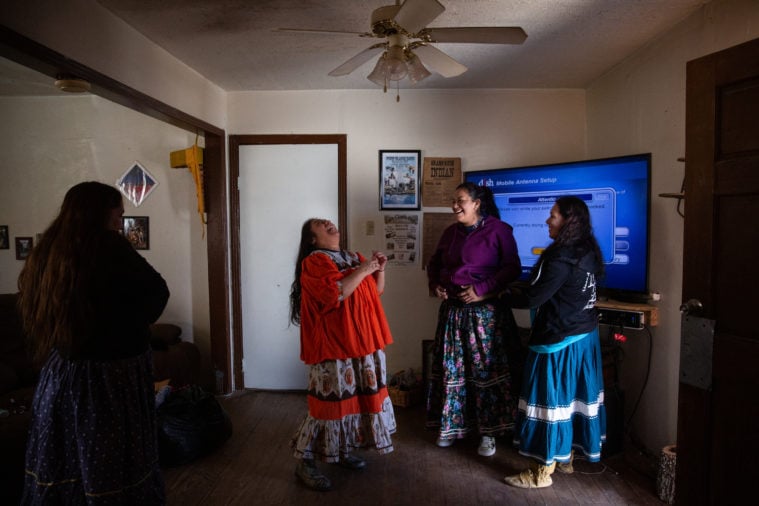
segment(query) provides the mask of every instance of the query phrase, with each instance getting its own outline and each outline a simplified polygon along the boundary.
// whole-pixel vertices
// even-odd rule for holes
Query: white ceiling
[[[370,89],[378,86],[366,79],[377,57],[347,76],[333,77],[326,75],[333,69],[378,40],[351,34],[322,34],[278,32],[276,28],[298,28],[356,32],[370,32],[370,15],[375,8],[395,3],[391,0],[97,0],[100,4],[180,60],[226,91],[259,90]],[[418,84],[416,88],[583,88],[635,51],[672,27],[704,4],[707,0],[440,0],[446,9],[428,27],[521,26],[529,36],[523,45],[462,44],[440,43],[435,46],[470,69],[458,77],[446,78],[435,74]],[[400,88],[411,86],[406,79]]]

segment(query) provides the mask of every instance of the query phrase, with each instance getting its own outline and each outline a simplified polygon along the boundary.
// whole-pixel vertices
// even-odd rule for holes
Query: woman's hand
[[[388,260],[385,254],[379,251],[372,251],[372,259],[377,261],[379,266],[378,271],[380,272],[384,272],[386,265]]]
[[[439,285],[435,288],[435,293],[437,297],[444,300],[448,299],[448,295],[446,289]]]
[[[375,279],[377,282],[377,288],[381,293],[384,289],[384,275],[380,275],[380,261],[374,257],[366,259],[349,274],[342,279],[342,295],[344,299],[350,296],[363,280],[368,276],[376,274]]]
[[[377,289],[380,294],[384,293],[385,283],[385,276],[384,272],[388,260],[385,254],[379,251],[372,251],[372,255],[371,262],[377,265],[377,269],[373,271],[375,280],[377,284]]]
[[[362,272],[364,276],[372,274],[380,269],[380,262],[373,256],[372,258],[366,259],[361,263],[358,269]]]
[[[473,285],[464,285],[466,286],[461,286],[462,290],[457,294],[458,299],[467,304],[484,300],[484,297],[477,295],[474,289]]]

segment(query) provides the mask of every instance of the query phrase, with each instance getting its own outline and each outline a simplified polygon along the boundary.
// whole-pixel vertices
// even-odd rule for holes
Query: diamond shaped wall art
[[[139,162],[135,161],[132,165],[115,183],[125,197],[137,207],[145,200],[158,184],[158,182]]]

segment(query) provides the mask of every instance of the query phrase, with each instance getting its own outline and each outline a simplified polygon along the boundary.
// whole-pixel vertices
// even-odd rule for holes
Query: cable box
[[[602,324],[630,329],[642,330],[646,324],[645,317],[645,313],[641,311],[616,309],[597,307],[599,324]]]

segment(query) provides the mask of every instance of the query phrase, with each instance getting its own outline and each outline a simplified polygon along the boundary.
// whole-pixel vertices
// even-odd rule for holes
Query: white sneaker
[[[440,437],[439,437],[436,442],[437,446],[442,448],[449,447],[453,444],[454,440],[452,439],[444,439]]]
[[[494,437],[490,436],[482,436],[478,452],[479,455],[488,457],[494,455],[496,451],[496,442]]]

